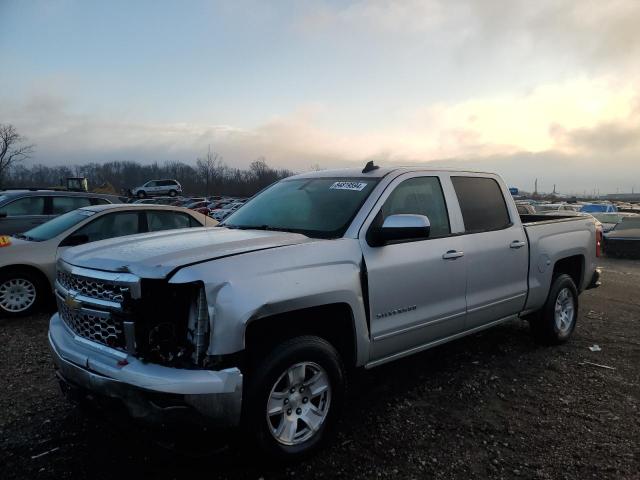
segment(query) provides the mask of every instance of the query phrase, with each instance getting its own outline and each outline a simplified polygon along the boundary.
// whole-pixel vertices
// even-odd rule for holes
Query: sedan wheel
[[[0,286],[0,308],[7,313],[16,314],[24,313],[32,307],[36,301],[36,286],[31,281],[24,278],[11,278],[3,282]]]

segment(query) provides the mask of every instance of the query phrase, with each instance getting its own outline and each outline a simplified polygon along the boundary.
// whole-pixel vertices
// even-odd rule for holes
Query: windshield
[[[96,212],[90,210],[78,209],[59,216],[28,231],[21,235],[20,238],[24,238],[28,240],[37,241],[43,241],[48,240],[56,236],[89,217],[95,214]]]
[[[350,223],[376,184],[378,180],[370,178],[363,179],[315,178],[284,180],[271,186],[242,206],[221,225],[233,228],[260,229],[291,231],[318,238],[336,238],[342,236]]]

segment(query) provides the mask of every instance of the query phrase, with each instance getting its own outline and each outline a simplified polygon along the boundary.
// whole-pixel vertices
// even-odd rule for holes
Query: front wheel
[[[177,191],[175,190],[170,190],[169,192],[169,196],[171,197],[175,197],[177,195]]]
[[[330,434],[344,402],[346,386],[346,373],[340,357],[334,347],[325,340],[315,336],[303,336],[288,340],[278,345],[260,362],[260,366],[248,374],[244,405],[243,418],[246,430],[255,438],[258,447],[272,459],[291,461],[297,460],[320,447]]]
[[[44,294],[40,279],[29,272],[16,270],[6,272],[0,275],[0,315],[7,317],[16,317],[27,316],[36,312],[42,302],[42,298]]]
[[[530,320],[531,329],[535,339],[540,343],[550,345],[556,345],[566,342],[572,334],[576,326],[578,314],[578,294],[577,289],[573,280],[569,275],[563,274],[558,276],[553,280],[547,300],[542,310],[533,316]]]
[[[144,191],[140,191],[137,193],[137,197],[140,199],[142,199],[146,198],[146,192]]]

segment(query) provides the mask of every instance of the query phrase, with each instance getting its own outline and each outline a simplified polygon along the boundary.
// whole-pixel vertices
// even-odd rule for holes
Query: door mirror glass
[[[392,242],[421,240],[429,238],[431,227],[429,219],[425,215],[407,214],[395,214],[387,217],[384,221],[381,227],[377,228],[372,238],[376,246],[381,246]]]
[[[65,239],[61,244],[60,246],[74,246],[81,245],[86,243],[90,240],[89,239],[88,235],[84,234],[73,234]]]

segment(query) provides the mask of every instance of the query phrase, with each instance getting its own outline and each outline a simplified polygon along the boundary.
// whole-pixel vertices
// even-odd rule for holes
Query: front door
[[[360,242],[366,264],[370,312],[370,334],[372,338],[371,360],[376,360],[417,347],[463,331],[465,314],[466,262],[463,250],[463,238],[453,235],[440,177],[436,175],[407,174],[395,179],[380,199],[361,232]],[[401,242],[373,247],[367,242],[366,233],[372,225],[381,225],[386,217],[395,214],[416,214],[428,216],[431,224],[430,238],[424,240]]]

